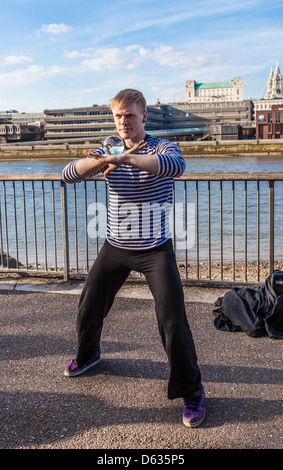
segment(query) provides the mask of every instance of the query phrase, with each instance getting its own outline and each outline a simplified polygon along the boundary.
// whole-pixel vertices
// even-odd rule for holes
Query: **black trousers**
[[[100,339],[104,320],[112,305],[116,294],[126,280],[131,270],[143,273],[154,298],[158,326],[164,348],[168,358],[170,372],[168,384],[168,398],[186,398],[201,388],[201,376],[197,361],[195,347],[187,319],[185,309],[183,290],[171,240],[158,247],[147,250],[131,250],[118,248],[105,241],[89,273],[80,298],[77,320],[78,346],[77,362],[80,366],[93,355],[100,347]]]

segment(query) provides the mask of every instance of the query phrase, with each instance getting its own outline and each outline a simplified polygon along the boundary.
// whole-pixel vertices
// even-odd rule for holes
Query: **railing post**
[[[270,273],[271,275],[274,270],[274,181],[269,181],[269,257],[270,269]]]
[[[69,246],[68,229],[68,225],[67,202],[66,185],[67,184],[62,181],[61,182],[61,205],[62,227],[62,232],[63,254],[63,259],[64,267],[63,265],[64,275],[64,280],[68,281],[69,279]]]

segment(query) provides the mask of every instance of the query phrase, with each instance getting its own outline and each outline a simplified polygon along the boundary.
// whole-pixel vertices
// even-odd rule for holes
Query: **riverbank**
[[[207,157],[211,156],[216,157],[240,157],[262,155],[283,157],[283,144],[272,143],[268,144],[249,143],[238,141],[235,143],[224,144],[223,142],[216,143],[196,142],[178,142],[179,145],[185,158],[194,157]],[[14,146],[10,145],[5,147],[0,147],[0,161],[13,160],[39,160],[50,159],[54,160],[59,159],[71,159],[81,158],[85,149],[94,149],[99,147],[100,145],[89,142],[82,144],[50,144],[36,145]]]
[[[256,145],[254,144],[238,143],[236,144],[231,144],[227,145],[223,144],[219,145],[192,145],[188,147],[184,145],[181,145],[182,152],[185,157],[196,156],[198,157],[203,156],[207,157],[210,156],[216,157],[219,156],[241,156],[266,155],[283,156],[283,144],[260,144]]]
[[[179,270],[182,281],[185,285],[197,281],[201,284],[208,281],[216,284],[220,283],[224,285],[235,281],[240,284],[247,282],[253,284],[262,283],[267,279],[270,274],[269,262],[265,261],[260,261],[260,263],[254,262],[247,262],[249,263],[239,262],[234,264],[230,263],[226,263],[221,266],[219,262],[210,266],[207,264],[201,264],[198,266],[188,264],[186,269],[184,264],[179,265]],[[22,272],[19,268],[18,272],[0,272],[0,284],[4,283],[33,284],[67,284],[74,286],[85,281],[87,274],[86,270],[81,269],[81,272],[72,274],[72,269],[70,269],[70,281],[64,281],[62,269],[62,276],[55,273],[50,269],[49,273],[43,272],[33,272],[31,268],[30,273]],[[138,272],[132,272],[128,282],[140,285],[144,283],[143,277]],[[283,271],[283,261],[274,261],[274,270],[278,270]],[[16,268],[15,260],[10,257],[10,269]],[[20,263],[20,268],[24,267]]]
[[[179,268],[182,279],[199,279],[203,281],[207,279],[208,280],[225,282],[229,283],[231,281],[256,283],[260,282],[264,282],[270,274],[269,262],[265,261],[260,261],[259,263],[255,262],[238,262],[234,264],[230,263],[223,263],[223,266],[219,263],[213,264],[210,266],[207,264],[200,264],[199,266],[189,265],[186,268],[183,264]],[[283,270],[283,261],[274,261],[274,270]]]

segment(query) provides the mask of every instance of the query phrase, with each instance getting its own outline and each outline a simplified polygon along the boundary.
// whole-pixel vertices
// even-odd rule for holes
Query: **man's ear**
[[[143,123],[145,123],[147,119],[147,112],[146,110],[143,114]]]

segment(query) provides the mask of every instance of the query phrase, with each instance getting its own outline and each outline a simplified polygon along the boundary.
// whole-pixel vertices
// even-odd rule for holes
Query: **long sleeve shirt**
[[[158,162],[158,174],[152,174],[129,165],[123,164],[118,168],[110,172],[106,177],[109,195],[106,239],[113,245],[121,248],[137,250],[149,249],[162,244],[168,240],[171,236],[169,216],[173,199],[173,178],[181,176],[185,169],[185,162],[179,147],[175,144],[166,140],[147,135],[146,139],[148,145],[138,153],[142,156],[144,154],[157,154]],[[66,166],[62,172],[62,180],[67,183],[77,183],[83,180],[76,174],[76,160]],[[107,153],[103,148],[96,151],[102,155]],[[105,168],[100,169],[98,173],[102,172],[107,168],[107,164]]]

